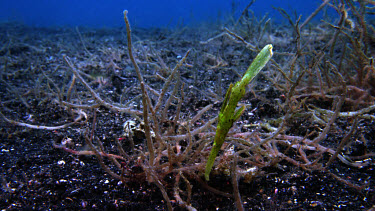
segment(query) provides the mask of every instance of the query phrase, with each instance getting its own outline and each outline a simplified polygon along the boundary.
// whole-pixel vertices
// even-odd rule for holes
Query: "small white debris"
[[[59,163],[57,164],[61,166],[65,165],[65,161],[63,160],[61,160],[56,163]]]
[[[57,182],[60,184],[67,183],[68,181],[64,179],[62,179]]]
[[[73,143],[71,138],[68,137],[64,139],[61,141],[61,143],[63,146],[71,145]]]

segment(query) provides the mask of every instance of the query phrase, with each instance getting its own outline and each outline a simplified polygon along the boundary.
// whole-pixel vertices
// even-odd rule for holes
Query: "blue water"
[[[122,12],[126,8],[129,12],[129,17],[133,25],[140,27],[173,27],[177,25],[183,25],[194,24],[202,22],[214,22],[224,19],[234,12],[237,17],[251,0],[187,0],[183,1],[171,0],[58,0],[0,0],[0,21],[15,21],[34,26],[75,26],[104,27],[114,27],[123,25]],[[262,16],[267,13],[275,20],[280,19],[279,13],[271,7],[281,7],[289,12],[296,11],[305,18],[321,4],[323,0],[258,0],[250,7],[258,16]]]

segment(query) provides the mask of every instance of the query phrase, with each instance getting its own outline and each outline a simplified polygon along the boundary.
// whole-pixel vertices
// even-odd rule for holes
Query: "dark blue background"
[[[251,0],[186,0],[182,1],[174,0],[59,0],[0,0],[0,21],[18,21],[28,25],[41,26],[63,26],[67,25],[72,26],[83,25],[91,27],[102,27],[123,26],[122,11],[126,8],[129,12],[129,17],[133,25],[141,27],[172,27],[179,23],[187,24],[200,22],[202,21],[211,22],[225,17],[232,12],[232,1],[235,5],[237,16],[246,6]],[[257,0],[251,8],[258,15],[263,15],[266,13],[275,20],[279,20],[280,14],[271,7],[281,7],[289,11],[297,10],[305,18],[321,4],[323,0]]]

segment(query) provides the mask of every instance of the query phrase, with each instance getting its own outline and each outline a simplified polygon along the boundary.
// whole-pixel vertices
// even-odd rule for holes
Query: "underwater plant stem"
[[[86,143],[95,154],[98,161],[101,167],[104,170],[110,175],[114,178],[118,179],[119,181],[121,178],[121,176],[114,172],[105,164],[102,154],[106,154],[103,151],[101,152],[95,147],[92,141],[93,141],[94,137],[94,133],[96,126],[96,111],[94,108],[94,113],[93,118],[91,134],[85,135],[85,141]]]
[[[358,118],[355,118],[354,123],[351,127],[350,131],[347,133],[340,143],[339,146],[326,164],[325,169],[329,169],[328,168],[333,162],[341,152],[343,149],[351,139],[351,138],[353,134],[357,129],[358,122]]]
[[[243,17],[247,14],[248,14],[249,10],[249,9],[251,6],[256,0],[252,0],[245,8],[242,12],[241,15],[237,20],[235,24],[235,26],[236,28],[238,24]]]
[[[264,47],[256,57],[249,67],[244,75],[241,80],[237,82],[234,86],[231,84],[227,91],[224,101],[219,114],[217,127],[213,146],[210,153],[206,166],[205,173],[205,178],[207,182],[209,179],[209,175],[212,169],[214,162],[219,151],[229,131],[233,124],[242,114],[245,108],[244,106],[237,109],[237,104],[239,101],[245,94],[246,87],[250,82],[260,71],[266,64],[271,58],[273,53],[271,44]]]
[[[78,115],[72,122],[57,126],[50,126],[38,125],[30,124],[22,122],[15,121],[7,118],[1,111],[0,113],[0,117],[4,120],[10,124],[16,125],[18,126],[30,128],[34,129],[51,130],[57,130],[66,128],[78,123],[87,121],[87,115],[85,112],[78,110],[80,111],[75,111]]]
[[[116,112],[122,112],[130,114],[141,115],[143,114],[137,110],[134,110],[130,108],[125,108],[117,106],[106,101],[101,98],[99,94],[95,92],[93,88],[84,79],[81,75],[80,71],[74,67],[74,66],[70,60],[70,58],[64,55],[64,59],[70,68],[73,73],[76,77],[88,90],[97,103],[98,104]],[[87,106],[78,105],[63,101],[62,103],[69,106],[74,107],[79,107],[83,108],[94,107],[92,108],[98,107],[97,105]]]
[[[300,29],[301,29],[307,24],[308,24],[309,21],[316,16],[319,12],[320,11],[332,0],[325,0],[310,16],[300,25]]]
[[[82,36],[79,30],[78,26],[74,28],[76,29],[76,31],[79,36],[81,42],[83,46],[85,51],[91,56],[92,55],[88,50],[86,46]]]
[[[127,37],[128,47],[129,56],[133,64],[137,74],[139,82],[143,82],[143,78],[138,65],[133,55],[132,48],[131,30],[129,21],[127,15],[128,11],[126,10],[123,11],[123,12],[125,24],[126,24]]]
[[[143,115],[146,139],[147,143],[147,147],[149,152],[149,160],[150,166],[153,166],[155,157],[153,142],[152,143],[150,128],[148,116],[148,103],[147,103],[145,87],[143,82],[141,82],[141,89],[143,97],[142,99],[143,107]]]
[[[239,192],[238,181],[237,168],[238,156],[239,155],[235,154],[233,160],[233,162],[231,168],[232,183],[233,189],[233,193],[235,201],[235,204],[238,211],[243,211],[244,209],[242,205],[241,197]]]

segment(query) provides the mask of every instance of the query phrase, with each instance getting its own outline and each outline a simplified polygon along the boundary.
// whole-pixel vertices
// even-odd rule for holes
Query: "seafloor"
[[[227,163],[229,167],[216,170],[207,184],[204,180],[201,167],[194,168],[187,158],[177,159],[185,151],[203,150],[194,156],[197,167],[205,163],[215,129],[215,122],[192,137],[191,141],[207,140],[207,144],[191,147],[188,140],[172,141],[175,145],[160,153],[160,165],[167,163],[175,156],[177,161],[169,166],[169,171],[163,168],[148,172],[148,155],[144,132],[124,130],[124,123],[131,119],[138,124],[145,116],[115,111],[93,96],[73,74],[69,61],[101,98],[112,105],[143,111],[140,83],[128,53],[125,28],[92,29],[88,28],[35,28],[16,23],[2,23],[0,27],[0,66],[1,70],[0,93],[1,106],[0,151],[1,177],[0,208],[6,210],[165,210],[168,206],[162,190],[166,191],[173,209],[222,210],[241,209],[236,200],[231,171],[234,158],[239,159],[238,168],[258,167],[253,175],[238,175],[238,191],[244,210],[368,210],[375,204],[374,152],[375,146],[374,97],[370,79],[375,72],[372,58],[367,69],[352,57],[346,58],[342,45],[352,55],[360,53],[348,36],[341,34],[335,35],[335,30],[324,24],[311,25],[298,36],[293,27],[271,25],[262,19],[251,28],[237,23],[227,30],[208,25],[202,27],[167,29],[146,29],[132,28],[133,52],[150,95],[160,96],[163,85],[175,66],[190,48],[190,53],[171,82],[176,88],[168,87],[162,107],[166,116],[148,113],[162,118],[159,130],[170,130],[169,135],[187,134],[217,116],[228,84],[238,81],[260,48],[271,42],[274,47],[274,63],[268,65],[252,84],[242,101],[247,107],[228,137],[228,143],[217,162]],[[93,141],[103,154],[105,164],[117,174],[127,177],[122,181],[105,172],[85,140],[94,137],[102,142]],[[116,168],[105,152],[126,157],[127,167]],[[374,42],[363,42],[368,45],[363,52],[369,58],[374,55]],[[251,145],[268,139],[272,140],[255,151]],[[363,83],[355,82],[359,73],[354,69],[363,67]],[[119,152],[113,138],[121,140],[125,153]],[[337,35],[332,53],[326,46]],[[208,105],[209,109],[197,118],[192,118]],[[74,121],[79,112],[86,114],[82,120]],[[159,97],[151,97],[151,104],[156,105]],[[176,129],[170,129],[174,123],[185,125]],[[150,117],[151,127],[155,127],[157,120]],[[244,151],[247,143],[251,153]],[[179,120],[172,116],[179,112]],[[147,172],[155,179],[147,178]],[[331,161],[332,156],[341,157]],[[132,143],[127,142],[127,138],[132,138]],[[66,125],[60,129],[52,127]],[[163,187],[156,186],[158,180]],[[305,72],[304,78],[298,76]]]

